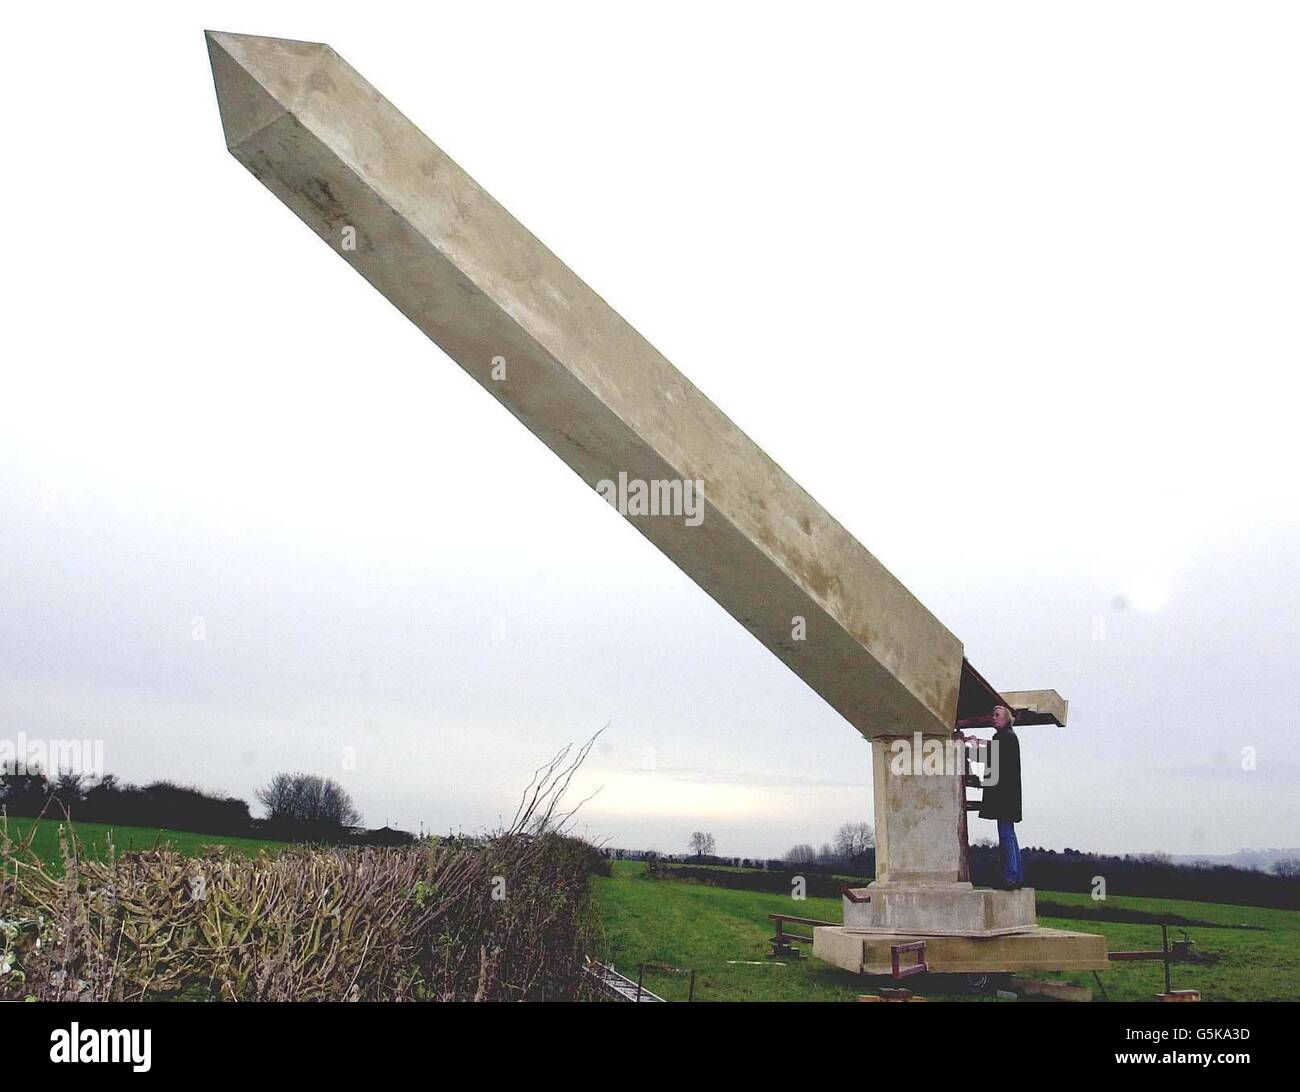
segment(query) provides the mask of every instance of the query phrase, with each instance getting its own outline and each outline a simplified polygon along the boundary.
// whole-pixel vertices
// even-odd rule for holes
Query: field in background
[[[219,845],[229,847],[250,856],[263,849],[272,850],[281,848],[287,843],[232,836],[195,833],[159,828],[120,826],[76,821],[74,827],[82,850],[89,858],[102,859],[106,854],[111,833],[112,843],[118,853],[170,846],[185,856],[194,856],[204,846]],[[46,863],[57,867],[61,861],[59,837],[60,822],[48,818],[41,820],[32,844],[32,850]],[[16,844],[25,838],[36,820],[22,817],[7,817],[8,836]]]
[[[696,969],[696,1000],[847,1000],[873,990],[863,978],[808,960],[782,966],[765,958],[774,926],[765,916],[772,912],[837,922],[842,919],[839,899],[809,899],[797,902],[786,895],[744,891],[649,877],[641,862],[613,862],[611,878],[596,878],[595,894],[604,929],[605,957],[635,980],[639,963]],[[1106,935],[1111,951],[1159,948],[1159,925],[1107,922],[1093,916],[1111,910],[1127,910],[1199,920],[1219,926],[1188,926],[1196,950],[1210,962],[1172,965],[1173,988],[1199,989],[1204,1000],[1300,1000],[1300,912],[1185,901],[1113,896],[1100,906],[1085,894],[1039,892],[1039,901],[1054,904],[1057,916],[1040,915],[1040,924]],[[1101,976],[1111,1000],[1150,1000],[1163,989],[1163,969],[1159,963],[1116,964]],[[686,1000],[688,978],[649,968],[644,979],[646,987],[669,1000]],[[1043,978],[1059,978],[1093,988],[1097,1001],[1102,997],[1090,972],[1071,975],[1034,975]],[[1171,941],[1182,935],[1171,929]],[[959,996],[935,992],[934,997]]]

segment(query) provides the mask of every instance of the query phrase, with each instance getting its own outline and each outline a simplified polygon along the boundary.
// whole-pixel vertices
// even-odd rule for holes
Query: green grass
[[[169,844],[185,856],[197,855],[204,846],[223,845],[252,856],[260,850],[274,850],[282,847],[287,843],[249,838],[187,832],[168,829],[110,825],[76,821],[72,826],[81,845],[81,852],[89,857],[102,858],[106,854],[110,836],[117,853],[150,849],[159,844]],[[59,843],[59,830],[65,823],[47,818],[40,821],[31,847],[41,859],[56,867],[61,867],[62,858]],[[36,821],[30,818],[7,817],[8,837],[16,844],[24,839]]]
[[[641,862],[613,862],[613,877],[596,879],[595,893],[604,928],[605,957],[633,979],[641,962],[696,970],[696,1000],[849,1000],[880,985],[809,959],[784,965],[765,959],[774,926],[765,915],[779,913],[836,922],[842,920],[839,899],[809,899],[797,902],[786,896],[648,878]],[[1300,1000],[1300,912],[1185,901],[1113,896],[1101,905],[1198,919],[1222,925],[1253,925],[1260,929],[1193,927],[1188,930],[1198,952],[1216,958],[1214,963],[1173,964],[1172,982],[1174,989],[1199,989],[1204,1000]],[[1054,916],[1039,918],[1041,925],[1105,934],[1111,951],[1159,948],[1160,927]],[[1158,963],[1119,963],[1101,974],[1110,1000],[1150,1000],[1163,989],[1163,967]],[[688,978],[647,969],[645,987],[670,1000],[686,1000]],[[1099,906],[1086,894],[1042,892],[1044,900],[1090,913]],[[1062,979],[1093,988],[1097,1001],[1102,999],[1091,972],[1059,975],[1043,973],[1032,977]],[[963,995],[941,992],[942,986],[923,990],[936,999]],[[1171,929],[1171,941],[1182,935]]]
[[[786,895],[733,890],[699,884],[648,878],[641,862],[613,862],[613,877],[595,879],[595,896],[604,929],[604,957],[634,979],[641,963],[696,970],[696,1000],[757,1000],[816,1001],[849,1000],[880,985],[811,959],[783,964],[765,959],[774,926],[765,916],[773,912],[836,922],[842,918],[839,899],[812,898],[797,902]],[[1114,897],[1099,905],[1088,894],[1041,892],[1041,898],[1060,907],[1079,907],[1080,917],[1040,916],[1041,925],[1105,934],[1111,951],[1158,948],[1159,926],[1100,921],[1089,916],[1113,907],[1196,919],[1224,926],[1255,926],[1251,929],[1189,927],[1197,951],[1213,957],[1215,962],[1173,965],[1173,988],[1198,989],[1205,1000],[1300,1000],[1300,912],[1152,898]],[[119,853],[166,843],[192,856],[208,845],[224,845],[248,854],[281,848],[286,843],[159,829],[75,823],[84,854],[103,857],[110,834]],[[1160,963],[1114,964],[1101,976],[1111,1000],[1149,1000],[1164,987]],[[670,1000],[686,1000],[689,978],[648,968],[643,981],[649,989]],[[32,847],[45,861],[59,865],[59,821],[43,820],[36,833]],[[17,843],[28,833],[34,820],[12,817],[7,820],[9,836]],[[1052,975],[1044,973],[1033,977],[1055,977],[1092,987],[1101,1001],[1092,974]],[[936,999],[966,995],[944,992],[942,982],[923,991]],[[1171,940],[1182,934],[1171,928]]]

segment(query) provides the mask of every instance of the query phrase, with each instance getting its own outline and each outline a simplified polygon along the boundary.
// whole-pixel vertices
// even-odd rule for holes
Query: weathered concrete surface
[[[864,936],[860,933],[849,932],[841,927],[813,927],[813,957],[831,965],[856,973],[862,973],[864,962]]]
[[[1068,701],[1053,689],[1024,691],[1003,691],[1002,696],[1013,710],[1025,710],[1050,718],[1058,726],[1066,726],[1068,714]]]
[[[946,935],[953,936],[986,937],[1023,932],[1036,928],[1035,892],[1028,888],[1012,891],[977,888],[964,882],[939,886],[877,882],[854,891],[854,895],[870,895],[870,901],[860,902],[846,896],[843,900],[843,928],[849,933],[878,933],[929,936]]]
[[[927,936],[925,957],[931,971],[937,973],[1027,972],[1056,970],[1079,971],[1109,969],[1106,938],[1100,935],[1038,927],[1029,931],[1008,935],[983,938],[944,936]],[[855,973],[889,974],[891,966],[890,945],[918,940],[915,934],[896,935],[852,933],[839,926],[813,928],[813,955],[827,963]]]
[[[959,773],[896,772],[891,752],[895,739],[888,737],[872,738],[873,793],[876,835],[876,882],[882,884],[953,884],[958,881],[960,866],[958,823],[965,796]],[[924,737],[924,742],[946,747],[949,737]],[[900,741],[911,749],[914,742],[911,738]]]
[[[626,475],[643,481],[696,480],[704,482],[705,511],[699,527],[665,516],[629,516],[646,536],[864,735],[949,732],[955,720],[963,646],[896,578],[655,349],[366,81],[325,45],[213,32],[208,44],[223,127],[231,154],[589,484]],[[793,640],[794,618],[806,618],[806,640]],[[356,250],[344,250],[345,228],[355,229]],[[493,363],[506,361],[506,379],[493,379]]]

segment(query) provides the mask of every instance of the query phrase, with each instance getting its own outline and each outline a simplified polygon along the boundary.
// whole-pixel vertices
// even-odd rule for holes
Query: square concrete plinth
[[[925,959],[932,973],[961,973],[1106,970],[1109,966],[1105,936],[1039,927],[1013,934],[987,937],[926,936],[851,932],[840,926],[826,926],[813,928],[813,957],[837,967],[859,974],[888,975],[891,970],[891,945],[926,939]],[[902,962],[911,964],[915,958],[910,952]]]
[[[874,883],[867,887],[853,890],[851,896],[869,896],[869,901],[856,901],[848,895],[843,898],[843,927],[849,932],[980,937],[988,937],[1025,931],[1036,926],[1035,892],[1031,888],[1009,891],[973,887],[969,882],[935,885]]]

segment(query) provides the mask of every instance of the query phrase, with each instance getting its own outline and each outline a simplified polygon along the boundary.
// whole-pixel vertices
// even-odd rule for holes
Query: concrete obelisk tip
[[[310,80],[312,73],[322,62],[335,55],[325,44],[206,30],[205,35],[227,147],[232,150],[262,128],[289,112],[295,97]]]

